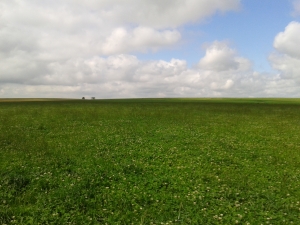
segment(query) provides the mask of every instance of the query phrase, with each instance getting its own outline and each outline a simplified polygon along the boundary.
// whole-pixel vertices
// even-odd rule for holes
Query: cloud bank
[[[252,64],[248,59],[242,57],[225,42],[214,42],[207,46],[205,55],[194,68],[188,68],[186,60],[173,59],[169,61],[158,60],[152,61],[141,61],[136,56],[127,54],[120,54],[107,57],[103,57],[97,56],[85,59],[81,58],[73,59],[61,62],[50,63],[44,66],[46,72],[42,75],[29,77],[20,84],[15,82],[13,85],[15,94],[27,93],[30,98],[38,93],[42,93],[47,97],[53,96],[58,97],[63,95],[69,97],[82,95],[85,96],[91,96],[96,94],[104,98],[141,97],[182,97],[186,96],[219,97],[223,96],[238,97],[250,97],[271,96],[276,95],[277,91],[292,83],[283,79],[278,75],[262,74],[253,71]],[[2,87],[0,92],[4,93],[7,91],[7,87]]]

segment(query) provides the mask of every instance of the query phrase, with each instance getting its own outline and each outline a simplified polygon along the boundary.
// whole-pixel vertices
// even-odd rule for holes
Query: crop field
[[[140,99],[106,100],[57,100],[39,101],[35,99],[24,101],[18,99],[13,101],[3,100],[0,104],[0,224],[154,224],[158,225],[185,224],[300,224],[300,99]]]

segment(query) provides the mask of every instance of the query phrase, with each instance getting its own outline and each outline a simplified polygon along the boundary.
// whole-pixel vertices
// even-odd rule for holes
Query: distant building
[[[85,97],[82,97],[82,100],[85,100]]]
[[[95,97],[91,97],[92,100],[95,100]]]

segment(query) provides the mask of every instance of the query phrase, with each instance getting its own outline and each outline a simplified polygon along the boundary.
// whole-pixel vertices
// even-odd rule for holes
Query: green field
[[[3,100],[0,104],[0,224],[175,224],[300,224],[300,99],[140,99],[106,100],[61,100],[38,101],[34,99],[27,101],[17,99],[13,101]]]

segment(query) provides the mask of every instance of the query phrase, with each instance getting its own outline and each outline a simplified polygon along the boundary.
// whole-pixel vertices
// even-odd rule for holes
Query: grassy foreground
[[[264,99],[241,100],[229,99],[141,99],[137,100],[56,101],[0,102],[0,224],[293,224],[300,224],[300,100]]]

